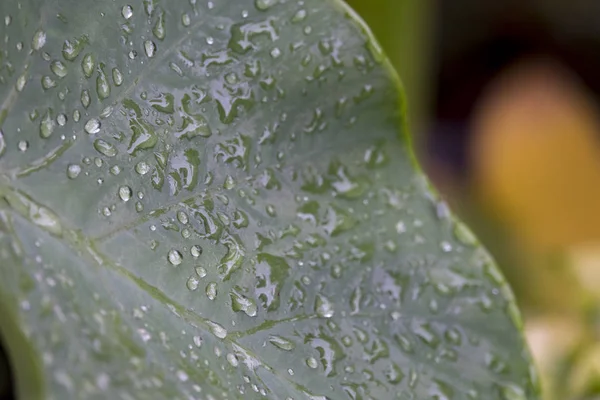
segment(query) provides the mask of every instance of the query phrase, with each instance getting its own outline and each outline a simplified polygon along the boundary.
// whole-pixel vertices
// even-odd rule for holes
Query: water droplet
[[[94,72],[95,62],[93,55],[91,53],[87,53],[83,58],[81,64],[82,70],[86,78],[90,78]]]
[[[130,5],[127,5],[123,6],[121,11],[123,18],[127,19],[126,20],[130,19],[133,15],[133,9]]]
[[[143,175],[147,174],[150,170],[150,166],[144,161],[141,161],[135,165],[135,170],[138,174]]]
[[[224,339],[227,335],[228,333],[226,329],[221,325],[217,323],[210,321],[206,323],[210,326],[211,331],[216,337],[220,339]]]
[[[108,80],[102,68],[99,68],[98,75],[96,79],[96,89],[98,97],[101,101],[109,97],[111,92],[111,88]]]
[[[171,249],[168,254],[168,260],[172,265],[177,266],[181,264],[183,260],[182,254],[178,251],[174,249]]]
[[[108,157],[113,157],[117,155],[118,153],[116,147],[102,139],[97,139],[93,144],[95,149],[100,153]]]
[[[87,38],[83,35],[82,37],[69,40],[65,40],[63,47],[62,54],[64,58],[68,61],[73,61],[80,53],[84,47],[87,42]]]
[[[185,225],[188,224],[189,221],[188,216],[185,212],[181,211],[178,211],[177,214],[177,218],[180,223]]]
[[[56,86],[56,81],[49,76],[43,76],[41,81],[43,89],[46,90],[53,88]]]
[[[314,369],[316,369],[318,366],[318,362],[314,357],[310,357],[306,359],[306,364],[309,368]]]
[[[205,293],[209,300],[215,300],[216,297],[218,293],[217,290],[217,284],[214,282],[210,282],[206,287]]]
[[[154,57],[156,51],[156,47],[155,43],[149,40],[146,40],[144,43],[144,48],[146,55],[150,58]]]
[[[195,346],[197,347],[201,347],[203,342],[202,338],[199,336],[197,335],[193,337],[193,341]]]
[[[296,346],[295,343],[283,337],[273,335],[269,337],[269,342],[276,347],[282,350],[289,351],[293,350]]]
[[[57,77],[62,78],[66,76],[68,72],[66,65],[62,62],[58,60],[56,60],[51,63],[50,68],[51,70]]]
[[[19,92],[21,92],[24,88],[26,84],[27,80],[26,75],[24,74],[18,77],[16,84],[16,90]]]
[[[75,164],[70,164],[67,168],[67,177],[70,179],[74,179],[78,177],[81,172],[81,168],[79,165]]]
[[[22,152],[24,152],[28,149],[29,145],[29,144],[27,141],[23,140],[20,141],[19,141],[17,145],[18,149]]]
[[[39,30],[35,32],[35,33],[32,40],[31,46],[35,51],[39,50],[45,45],[46,41],[46,34],[43,30]]]
[[[257,315],[257,307],[255,302],[251,299],[243,295],[235,290],[230,291],[230,297],[232,302],[231,307],[234,312],[243,311],[247,316],[253,317]]]
[[[158,17],[158,19],[153,29],[153,34],[157,39],[162,40],[164,39],[166,35],[165,28],[165,23],[164,12],[161,12]]]
[[[89,107],[91,100],[89,93],[90,92],[86,89],[83,89],[81,93],[81,102],[83,106],[83,107],[87,109]]]
[[[302,9],[299,9],[292,18],[292,23],[297,23],[301,22],[306,18],[307,14],[306,10]]]
[[[62,113],[57,116],[56,121],[60,126],[65,126],[67,122],[67,116],[64,114]]]
[[[231,353],[228,353],[226,357],[231,366],[236,367],[239,365],[239,361],[235,355]]]
[[[198,289],[199,283],[199,279],[195,276],[190,276],[186,283],[187,288],[191,291],[194,291]]]
[[[333,305],[329,299],[322,295],[318,294],[315,300],[314,310],[318,317],[323,318],[331,318],[334,314],[334,310]]]
[[[121,72],[118,68],[117,69],[116,67],[112,69],[112,76],[115,86],[121,86],[123,82],[123,76]]]
[[[201,266],[199,266],[195,268],[196,275],[197,274],[200,278],[204,278],[207,274],[207,272],[205,268]]]
[[[125,202],[129,201],[131,198],[132,194],[132,190],[130,187],[126,186],[121,186],[118,191],[118,194],[121,200]]]
[[[93,119],[88,120],[85,125],[84,127],[85,131],[89,134],[95,134],[99,132],[100,130],[101,124],[99,120],[95,118],[91,118]]]
[[[42,118],[40,122],[40,136],[43,138],[47,138],[51,136],[54,131],[56,125],[55,122],[51,116],[51,111],[49,108]]]
[[[202,254],[203,250],[201,246],[197,245],[193,245],[190,250],[191,255],[195,258],[199,257]]]
[[[262,11],[266,11],[267,10],[277,3],[278,0],[255,0],[255,6],[258,10]]]
[[[131,50],[128,54],[129,59],[134,60],[137,56],[137,52],[135,50]]]
[[[191,24],[191,20],[189,15],[190,14],[184,13],[181,18],[182,24],[183,26],[187,27]]]
[[[455,225],[454,233],[457,239],[463,244],[467,246],[475,246],[477,243],[477,239],[475,235],[465,224],[461,222],[457,222]]]
[[[178,378],[181,382],[186,382],[189,378],[188,374],[185,372],[181,370],[178,370],[176,374]]]
[[[110,172],[111,174],[116,176],[120,174],[121,170],[120,166],[116,165],[115,165],[110,168]]]

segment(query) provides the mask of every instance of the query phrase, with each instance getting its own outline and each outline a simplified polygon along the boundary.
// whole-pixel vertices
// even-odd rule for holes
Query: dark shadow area
[[[15,392],[13,382],[14,382],[10,363],[7,352],[4,348],[4,343],[0,340],[0,400],[16,400]]]

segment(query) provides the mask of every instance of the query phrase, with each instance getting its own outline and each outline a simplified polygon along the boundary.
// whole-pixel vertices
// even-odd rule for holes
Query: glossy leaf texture
[[[505,280],[468,229],[454,219],[415,165],[405,129],[398,79],[369,33],[344,4],[331,0],[98,1],[94,0],[18,0],[0,2],[0,124],[2,132],[0,166],[0,291],[1,331],[17,377],[17,387],[22,399],[492,399],[521,400],[537,398],[535,376],[520,330],[520,317]]]

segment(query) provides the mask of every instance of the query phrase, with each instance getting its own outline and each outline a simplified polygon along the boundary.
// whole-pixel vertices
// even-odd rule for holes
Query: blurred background
[[[399,72],[407,91],[410,123],[421,162],[440,191],[453,208],[475,231],[497,260],[512,285],[525,317],[527,338],[541,373],[546,400],[600,400],[600,0],[346,0],[372,28]]]

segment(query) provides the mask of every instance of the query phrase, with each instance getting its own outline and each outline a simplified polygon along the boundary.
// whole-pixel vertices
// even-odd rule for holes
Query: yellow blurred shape
[[[600,240],[600,125],[597,111],[591,99],[573,76],[550,60],[535,59],[521,62],[509,69],[486,89],[473,118],[473,139],[471,151],[475,174],[476,185],[485,203],[523,239],[542,247],[551,246],[563,247],[578,243]]]
[[[577,318],[554,317],[546,316],[544,317],[530,318],[527,322],[525,333],[530,348],[542,377],[544,399],[549,400],[561,400],[557,394],[563,390],[556,381],[556,376],[558,367],[561,363],[577,346],[583,340],[584,334],[583,328]]]

